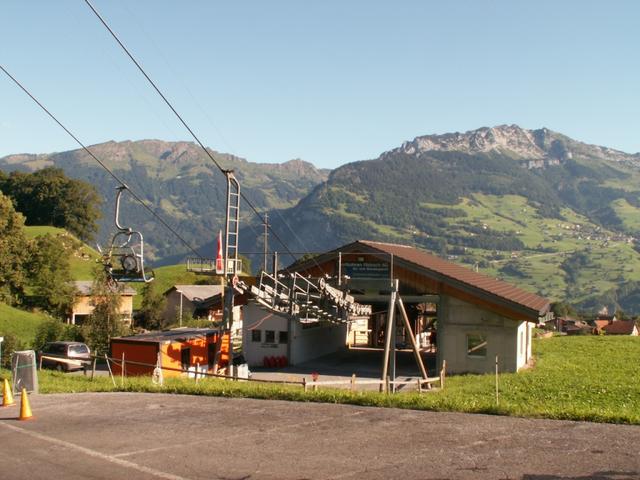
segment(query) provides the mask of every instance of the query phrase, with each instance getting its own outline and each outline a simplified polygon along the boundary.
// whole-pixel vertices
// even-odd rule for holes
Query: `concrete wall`
[[[290,364],[296,365],[322,356],[328,354],[333,353],[345,348],[347,337],[347,324],[340,324],[338,325],[325,323],[319,324],[315,324],[311,327],[304,328],[304,325],[298,322],[292,322],[294,333],[291,340],[291,353]]]
[[[243,354],[249,366],[262,366],[264,357],[273,356],[277,357],[282,356],[287,356],[288,350],[287,343],[279,343],[280,337],[280,332],[286,331],[288,335],[288,320],[286,317],[271,313],[261,309],[251,302],[243,307],[243,313],[244,317],[242,334],[243,350]],[[266,331],[274,331],[274,342],[267,342]],[[260,337],[259,341],[254,341],[254,331],[259,333]]]
[[[446,296],[441,296],[438,320],[438,364],[446,360],[448,373],[489,373],[495,371],[495,358],[498,354],[500,372],[515,372],[524,366],[531,355],[531,326],[524,322],[516,321],[482,309],[469,303]],[[468,351],[469,343],[475,341],[478,347],[473,353]],[[485,341],[484,349],[479,345]]]
[[[347,325],[317,324],[311,327],[306,327],[298,321],[290,320],[288,316],[267,312],[251,302],[243,307],[244,320],[243,325],[243,353],[247,362],[251,366],[263,366],[264,357],[273,356],[286,356],[289,364],[296,365],[304,362],[345,348],[347,336]],[[287,332],[287,343],[281,343],[281,332]],[[274,331],[273,342],[267,340],[267,331]],[[260,331],[260,337],[259,341],[254,340],[254,331]]]

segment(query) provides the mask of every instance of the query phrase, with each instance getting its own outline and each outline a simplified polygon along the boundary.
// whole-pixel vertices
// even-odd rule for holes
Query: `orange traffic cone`
[[[12,393],[10,385],[7,379],[4,379],[3,392],[3,399],[2,406],[4,407],[14,405],[15,403]]]
[[[21,403],[19,420],[27,420],[33,418],[31,409],[26,388],[23,388],[21,394]]]

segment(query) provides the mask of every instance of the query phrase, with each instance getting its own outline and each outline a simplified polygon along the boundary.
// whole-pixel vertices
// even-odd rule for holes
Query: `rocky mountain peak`
[[[524,129],[516,125],[502,125],[494,127],[484,127],[462,133],[458,132],[436,135],[429,135],[417,137],[412,141],[404,143],[400,148],[406,154],[416,154],[428,151],[458,151],[471,154],[495,151],[517,157],[529,159],[542,159],[547,156],[547,152],[539,146],[532,131]]]

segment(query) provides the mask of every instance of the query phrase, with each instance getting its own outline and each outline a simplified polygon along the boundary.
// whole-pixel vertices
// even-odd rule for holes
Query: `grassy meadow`
[[[10,334],[15,336],[27,345],[31,345],[35,337],[38,326],[43,322],[49,318],[45,314],[39,313],[33,313],[15,308],[0,302],[0,336],[4,336]]]
[[[640,424],[640,338],[628,337],[586,337],[556,337],[534,341],[536,364],[534,368],[515,374],[504,374],[499,377],[500,392],[498,405],[496,403],[494,375],[464,375],[447,377],[445,389],[424,393],[403,393],[388,395],[375,392],[356,392],[334,389],[304,392],[301,387],[208,379],[199,381],[183,378],[166,379],[163,387],[154,386],[148,377],[126,378],[123,385],[118,377],[115,388],[109,377],[98,377],[93,381],[83,376],[73,376],[51,371],[42,371],[40,375],[41,393],[102,391],[155,392],[183,394],[354,404],[358,405],[440,411],[448,411],[615,423]]]

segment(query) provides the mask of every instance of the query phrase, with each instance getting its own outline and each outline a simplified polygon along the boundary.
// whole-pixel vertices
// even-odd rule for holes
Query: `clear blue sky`
[[[95,4],[207,146],[258,162],[280,162],[299,157],[326,168],[352,161],[373,158],[415,136],[514,123],[530,129],[545,126],[580,140],[632,152],[640,152],[640,2],[636,1],[387,1],[148,1],[93,0]],[[101,25],[82,0],[3,0],[0,4],[0,61],[88,145],[111,140],[142,139],[191,140]],[[4,75],[0,74],[0,155],[60,151],[77,148],[71,139],[37,109]]]

